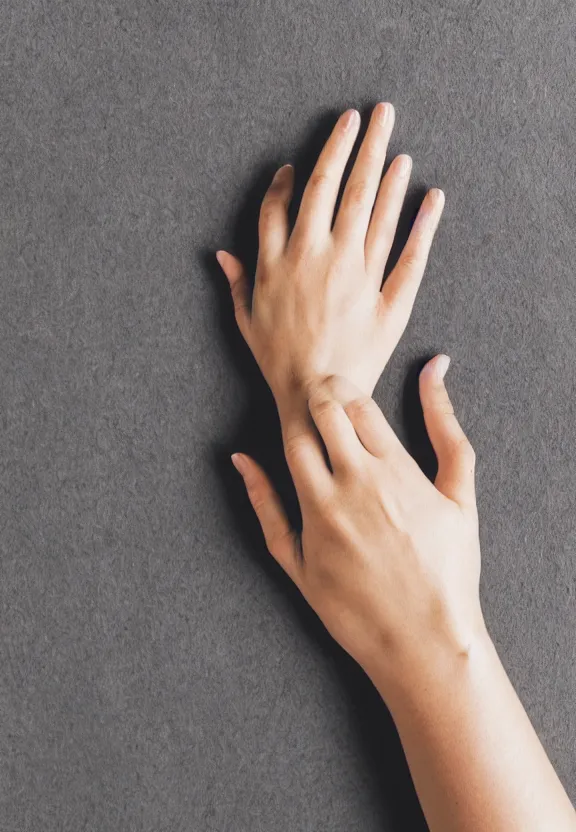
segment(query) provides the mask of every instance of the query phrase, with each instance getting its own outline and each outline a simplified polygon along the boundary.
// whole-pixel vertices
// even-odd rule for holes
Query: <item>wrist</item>
[[[406,644],[397,649],[391,649],[364,668],[394,716],[396,708],[409,706],[419,708],[421,700],[444,688],[448,688],[469,673],[471,669],[498,656],[480,613],[479,619],[470,629],[456,637],[440,636],[432,632],[425,638],[414,639],[414,644]]]

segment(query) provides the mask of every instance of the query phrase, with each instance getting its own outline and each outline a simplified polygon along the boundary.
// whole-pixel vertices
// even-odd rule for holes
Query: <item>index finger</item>
[[[310,412],[326,445],[330,459],[342,467],[353,466],[360,462],[365,453],[382,458],[403,447],[376,402],[347,380],[339,377],[331,377],[318,387],[309,401]]]
[[[329,495],[333,487],[333,478],[325,459],[321,443],[317,435],[313,424],[309,417],[299,412],[285,416],[281,421],[283,446],[286,460],[300,501],[307,498],[315,498],[321,500]]]

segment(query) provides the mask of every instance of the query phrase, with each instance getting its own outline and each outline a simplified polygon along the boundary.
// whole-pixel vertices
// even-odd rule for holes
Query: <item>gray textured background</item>
[[[159,0],[95,3],[4,0],[0,9],[0,383],[1,413],[0,831],[153,830],[207,832],[370,832],[424,828],[389,717],[359,673],[332,644],[268,559],[227,454],[236,449],[252,452],[286,483],[270,400],[233,328],[226,284],[212,257],[216,247],[229,247],[254,262],[257,205],[275,165],[295,161],[300,186],[337,113],[350,105],[365,111],[382,98],[394,102],[398,116],[391,151],[412,153],[415,164],[404,232],[425,187],[443,186],[448,202],[411,324],[377,392],[378,401],[415,453],[429,462],[414,393],[414,371],[425,357],[441,349],[454,357],[448,380],[458,412],[477,449],[484,561],[483,594],[486,616],[503,660],[572,798],[576,798],[575,416],[576,348],[575,320],[576,7],[570,0],[337,2],[214,2]]]

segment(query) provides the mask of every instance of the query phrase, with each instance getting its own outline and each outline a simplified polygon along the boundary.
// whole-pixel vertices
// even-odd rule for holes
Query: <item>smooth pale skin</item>
[[[332,226],[333,201],[352,142],[342,118],[319,160],[293,234],[288,238],[285,214],[289,190],[285,183],[265,200],[260,235],[261,250],[252,306],[242,266],[229,255],[218,253],[233,290],[238,322],[276,397],[282,424],[285,453],[301,506],[303,525],[301,542],[289,526],[278,497],[263,470],[248,456],[236,453],[232,460],[242,475],[271,553],[299,588],[335,639],[359,662],[379,690],[396,723],[428,824],[433,832],[536,832],[576,831],[576,815],[508,679],[486,629],[479,599],[480,553],[474,481],[474,452],[454,415],[443,380],[450,359],[442,354],[429,361],[420,375],[420,394],[427,430],[438,459],[438,475],[432,485],[397,438],[369,394],[407,322],[440,213],[442,198],[427,196],[387,294],[379,284],[405,184],[393,163],[378,192],[378,183],[392,116],[383,125],[375,113],[345,192],[340,213]]]
[[[259,219],[259,253],[252,298],[248,277],[240,261],[224,250],[216,255],[230,283],[237,323],[274,395],[281,412],[283,427],[306,414],[306,391],[317,379],[336,374],[351,380],[370,395],[407,324],[426,265],[429,249],[444,206],[444,192],[433,188],[424,199],[404,249],[393,271],[382,287],[384,269],[392,245],[411,170],[410,156],[397,156],[380,182],[389,140],[394,124],[394,108],[388,102],[376,105],[335,218],[334,210],[342,176],[360,127],[360,114],[353,109],[341,115],[319,158],[304,193],[295,225],[290,234],[288,208],[293,188],[293,168],[287,164],[278,171],[264,199]]]

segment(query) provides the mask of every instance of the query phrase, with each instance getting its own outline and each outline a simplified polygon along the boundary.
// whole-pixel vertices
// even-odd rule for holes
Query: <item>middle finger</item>
[[[335,236],[352,234],[364,240],[370,219],[384,164],[389,140],[394,126],[395,114],[392,104],[381,102],[374,108],[367,131],[346,186],[333,229]]]

